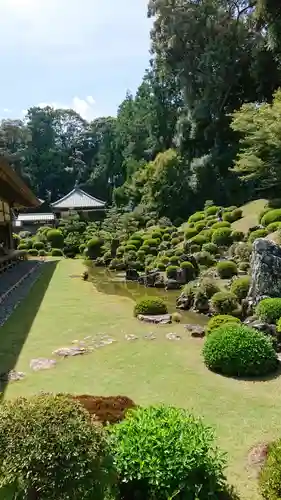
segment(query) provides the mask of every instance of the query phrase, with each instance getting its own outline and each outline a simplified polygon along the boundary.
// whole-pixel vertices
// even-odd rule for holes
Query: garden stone
[[[141,284],[145,285],[147,287],[154,287],[157,280],[158,282],[160,278],[160,274],[158,271],[154,271],[147,274],[143,275],[138,278],[138,282]]]
[[[165,335],[167,336],[166,337],[168,340],[177,341],[181,340],[181,337],[178,335],[174,333],[169,333]]]
[[[252,280],[247,299],[250,306],[255,306],[263,297],[281,297],[281,249],[275,242],[265,239],[260,238],[254,241],[251,262],[252,276]]]
[[[147,340],[155,340],[156,338],[156,336],[152,333],[146,335],[143,337]]]
[[[88,347],[72,346],[74,347],[67,347],[59,348],[52,353],[61,357],[71,357],[79,355],[83,355],[88,353],[92,350]]]
[[[192,337],[197,338],[204,338],[205,336],[205,331],[203,327],[199,325],[193,324],[188,324],[184,325],[184,327],[191,335]]]
[[[194,304],[194,311],[198,312],[199,313],[205,314],[209,312],[209,301],[207,297],[202,295],[195,297]]]
[[[125,339],[128,341],[133,341],[138,339],[138,337],[132,334],[130,335],[125,335]]]
[[[181,283],[180,283],[176,280],[172,279],[168,279],[165,284],[165,289],[168,290],[177,290],[181,288]]]
[[[156,281],[154,286],[156,287],[154,288],[165,288],[165,284],[163,276],[160,276],[159,280]]]
[[[275,324],[270,324],[259,320],[255,320],[247,323],[247,326],[255,329],[267,335],[270,335],[276,337],[277,335],[277,328]]]
[[[126,280],[129,281],[138,281],[139,277],[139,274],[137,270],[133,269],[128,269],[126,272]]]
[[[176,301],[176,305],[177,309],[184,310],[188,310],[192,307],[193,303],[193,302],[192,298],[187,296],[184,291],[183,291]]]
[[[0,374],[0,381],[5,383],[8,382],[18,381],[22,380],[25,376],[25,373],[21,372],[18,372],[14,370],[12,370],[7,373],[4,373]]]
[[[152,316],[146,315],[138,315],[138,319],[141,321],[148,323],[155,324],[169,324],[172,322],[172,318],[170,314],[166,314],[164,315],[150,315]]]
[[[35,371],[38,371],[53,368],[57,363],[55,360],[43,358],[40,358],[36,359],[32,359],[30,362],[30,368]]]

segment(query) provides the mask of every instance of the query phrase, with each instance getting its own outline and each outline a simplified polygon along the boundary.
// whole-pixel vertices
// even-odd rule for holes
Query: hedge
[[[63,234],[60,230],[56,229],[50,229],[46,234],[47,239],[50,244],[52,248],[63,248],[64,244],[64,239]]]
[[[258,316],[260,320],[267,322],[272,324],[277,322],[281,316],[281,298],[267,298],[260,301],[256,308],[256,313]]]
[[[142,297],[144,298],[139,299],[136,304],[134,308],[134,314],[135,316],[142,315],[158,315],[167,314],[168,311],[167,306],[163,299],[156,297],[151,298],[147,297]]]
[[[219,246],[226,246],[230,245],[232,241],[231,238],[232,231],[231,229],[226,227],[222,227],[222,228],[217,229],[213,232],[212,239],[212,243],[213,243]]]
[[[231,315],[227,314],[223,314],[225,315],[218,315],[214,316],[210,319],[208,323],[205,331],[207,336],[208,335],[212,332],[212,331],[225,324],[234,323],[241,323],[240,319]]]
[[[235,313],[238,309],[238,300],[236,296],[231,292],[224,291],[226,292],[221,291],[213,295],[210,302],[211,306],[212,309],[215,314],[231,314]]]
[[[219,277],[223,279],[228,279],[234,276],[235,275],[237,275],[238,271],[236,263],[232,261],[222,261],[218,262],[216,267]]]
[[[231,286],[230,291],[235,294],[240,301],[246,298],[247,297],[251,282],[251,280],[250,276],[244,276],[236,279],[232,282]]]
[[[270,210],[266,212],[263,216],[261,220],[261,224],[264,226],[268,226],[270,224],[274,222],[280,222],[281,220],[281,208],[277,208],[279,209]]]

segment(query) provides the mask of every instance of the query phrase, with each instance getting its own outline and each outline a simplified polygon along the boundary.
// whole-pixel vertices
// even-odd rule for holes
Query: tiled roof
[[[88,194],[84,191],[79,188],[74,188],[73,190],[63,197],[57,201],[51,204],[51,206],[56,209],[73,209],[71,210],[80,209],[87,209],[100,208],[104,208],[105,204],[106,203]]]
[[[25,222],[44,221],[51,221],[55,219],[55,217],[53,213],[32,213],[28,214],[19,214],[16,220],[19,222]]]

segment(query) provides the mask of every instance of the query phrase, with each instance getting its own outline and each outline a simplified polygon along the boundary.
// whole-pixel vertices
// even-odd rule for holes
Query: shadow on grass
[[[59,261],[46,261],[43,265],[42,273],[32,287],[27,296],[19,305],[4,325],[0,329],[0,373],[5,374],[14,369],[19,356],[27,338],[34,320],[37,314],[58,262]],[[5,390],[7,385],[7,381],[4,376],[0,381],[0,400],[3,399]]]
[[[251,377],[241,376],[235,376],[227,375],[211,370],[214,373],[222,377],[231,379],[242,382],[247,382],[258,383],[270,381],[279,378],[281,375],[281,363],[279,362],[276,370],[266,375],[262,376]]]

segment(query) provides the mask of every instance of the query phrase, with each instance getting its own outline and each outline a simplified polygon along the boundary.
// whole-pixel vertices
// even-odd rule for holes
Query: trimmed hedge
[[[61,249],[59,248],[53,248],[51,252],[51,256],[54,257],[64,256],[63,255],[63,253]]]
[[[272,233],[280,229],[281,229],[281,222],[274,222],[270,224],[269,224],[266,229],[267,229],[268,233]]]
[[[220,208],[220,207],[213,205],[205,209],[205,214],[208,216],[216,215],[218,211]]]
[[[185,239],[188,240],[192,238],[198,234],[198,231],[194,228],[187,228],[185,232]]]
[[[248,239],[249,243],[253,243],[256,239],[261,238],[262,238],[266,237],[268,233],[267,229],[259,229],[257,230],[252,232],[249,237]]]
[[[52,248],[58,249],[59,248],[63,248],[64,244],[64,238],[63,234],[60,230],[56,229],[50,229],[46,234],[47,239],[50,244]]]
[[[213,229],[230,228],[231,224],[229,222],[225,221],[219,221],[215,223],[212,227]]]
[[[194,256],[198,264],[199,265],[203,266],[210,267],[214,265],[216,261],[210,253],[206,251],[203,251],[196,253]]]
[[[271,339],[258,331],[243,325],[237,325],[232,323],[228,323],[215,330],[207,338],[203,348],[203,355],[206,366],[211,370],[229,376],[236,376],[240,377],[251,376],[263,376],[276,371],[278,364],[277,357]]]
[[[238,309],[239,306],[237,297],[231,292],[223,291],[215,294],[213,296],[210,301],[211,307],[215,314],[231,314],[235,313]]]
[[[91,259],[95,259],[100,256],[101,256],[102,251],[101,250],[103,243],[102,239],[97,236],[96,236],[91,239],[91,240],[87,242],[87,253],[89,258]],[[120,250],[120,246],[119,249],[117,250]],[[125,252],[125,247],[124,250]]]
[[[39,241],[35,241],[33,244],[33,248],[37,250],[40,250],[45,249],[45,246],[43,242]]]
[[[206,225],[206,221],[203,220],[198,222],[195,225],[195,229],[196,229],[198,233],[204,229]]]
[[[240,319],[231,315],[224,314],[226,315],[218,315],[214,316],[210,319],[208,323],[205,331],[207,336],[208,335],[214,330],[215,330],[225,324],[234,323],[240,324],[241,323]]]
[[[211,243],[205,243],[202,247],[202,251],[205,251],[210,253],[211,254],[215,255],[217,254],[219,249],[218,245],[215,244],[210,242]]]
[[[217,285],[216,281],[211,279],[212,278],[203,278],[201,282],[200,281],[200,285],[198,288],[202,293],[204,295],[209,299],[214,296],[214,295],[220,291],[220,287]]]
[[[150,298],[146,297],[141,298],[143,299],[138,300],[134,308],[134,314],[135,316],[142,315],[158,315],[167,314],[168,311],[167,306],[163,299],[156,297]]]
[[[38,256],[38,250],[34,248],[28,250],[28,254],[32,256]]]
[[[243,240],[245,236],[243,232],[241,231],[233,231],[231,234],[231,240],[234,242],[239,242]]]
[[[175,265],[169,265],[166,270],[167,278],[170,279],[175,279],[177,278],[177,274],[179,267]]]
[[[270,224],[274,222],[280,222],[281,220],[281,210],[280,208],[278,209],[270,210],[266,212],[263,216],[261,220],[261,224],[264,226],[268,226]]]
[[[220,227],[222,228],[217,229],[213,232],[212,239],[212,243],[213,243],[219,246],[226,246],[230,245],[232,241],[231,238],[232,231],[230,228],[224,227]]]
[[[189,224],[191,222],[195,223],[200,221],[204,219],[205,219],[205,214],[202,210],[201,212],[197,212],[190,216],[188,220]]]
[[[256,308],[256,313],[258,316],[260,320],[270,323],[276,323],[281,317],[281,298],[267,298],[260,301]]]
[[[223,279],[228,279],[234,276],[235,275],[237,275],[238,271],[236,263],[232,261],[222,261],[218,262],[216,267],[219,277]]]
[[[200,248],[206,243],[208,242],[208,239],[204,236],[200,234],[199,234],[195,236],[190,240],[189,241],[190,244],[194,244],[200,246]]]
[[[251,280],[250,276],[244,276],[236,279],[232,282],[231,286],[230,291],[235,294],[240,301],[246,298],[250,287],[251,281]]]

